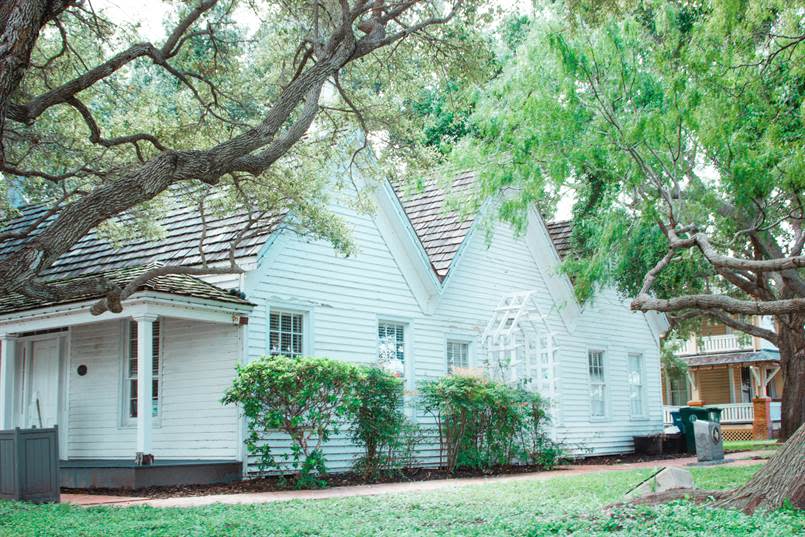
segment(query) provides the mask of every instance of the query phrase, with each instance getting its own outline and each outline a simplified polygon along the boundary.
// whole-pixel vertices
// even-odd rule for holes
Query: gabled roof
[[[226,216],[207,215],[205,232],[198,209],[180,204],[177,197],[159,223],[164,230],[162,238],[127,240],[116,246],[92,230],[42,274],[53,282],[90,274],[94,275],[156,263],[189,266],[200,266],[202,262],[198,244],[204,235],[204,253],[208,263],[226,262],[232,241],[248,220],[245,212]],[[444,188],[444,182],[431,179],[425,182],[423,187],[411,192],[400,186],[393,187],[400,204],[427,256],[434,273],[441,282],[445,279],[455,258],[471,230],[476,214],[463,215],[449,203],[470,196],[476,186],[476,175],[472,172],[464,172],[455,176],[448,188]],[[280,227],[285,214],[266,220],[261,227],[241,242],[235,253],[237,262],[255,258],[271,234]],[[547,224],[551,239],[561,259],[570,249],[570,221]],[[22,210],[22,215],[11,222],[3,231],[18,231],[24,229],[43,215],[48,209],[44,206],[30,206]],[[8,241],[0,244],[0,259],[22,246],[22,241]]]
[[[779,362],[780,358],[780,351],[766,349],[756,351],[752,350],[748,351],[703,354],[679,357],[690,367],[695,368],[713,366],[748,364],[768,362]]]
[[[201,265],[199,246],[204,231],[201,216],[196,208],[183,206],[176,200],[159,223],[165,231],[161,238],[151,240],[141,239],[128,240],[117,246],[100,236],[94,230],[80,240],[42,274],[49,279],[58,280],[93,273],[105,272],[123,268],[140,266],[155,262],[187,266]],[[249,219],[245,213],[226,216],[207,215],[204,249],[206,260],[211,264],[227,260],[231,243]],[[240,243],[235,253],[236,259],[241,260],[256,255],[268,237],[280,224],[284,214],[263,222],[261,227]],[[16,231],[23,230],[43,215],[48,209],[44,206],[30,206],[22,210],[22,215],[12,221],[4,231]],[[0,243],[0,259],[20,247],[24,241],[9,241]]]
[[[150,291],[215,301],[240,306],[254,306],[249,301],[193,276],[180,274],[169,274],[155,277],[139,287],[137,291]],[[0,296],[0,314],[25,311],[46,307],[87,301],[101,298],[102,294],[89,292],[81,294],[71,295],[69,299],[57,301],[38,299],[15,293]],[[99,276],[102,276],[118,285],[123,287],[146,271],[159,265],[149,265],[132,267],[61,280],[53,283],[56,287],[73,284]]]
[[[454,198],[460,198],[471,193],[475,184],[475,173],[467,172],[455,176],[447,192],[438,181],[431,179],[425,182],[424,187],[413,192],[408,192],[398,186],[395,190],[406,214],[430,261],[432,269],[440,280],[444,280],[457,253],[472,226],[475,215],[463,216],[449,206],[449,201]]]

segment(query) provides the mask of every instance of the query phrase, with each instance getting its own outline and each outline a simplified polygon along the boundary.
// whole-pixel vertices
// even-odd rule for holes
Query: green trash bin
[[[685,436],[686,450],[689,453],[696,453],[693,422],[700,420],[711,421],[719,423],[722,409],[711,407],[682,407],[679,409],[682,426],[682,432]]]

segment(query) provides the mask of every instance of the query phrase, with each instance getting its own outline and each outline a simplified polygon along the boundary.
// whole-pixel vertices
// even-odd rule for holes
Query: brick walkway
[[[550,471],[488,477],[469,478],[337,487],[319,490],[309,490],[230,494],[153,499],[116,496],[105,496],[70,494],[62,494],[61,502],[83,506],[107,505],[124,507],[138,505],[148,505],[154,507],[195,507],[216,504],[254,504],[305,499],[309,500],[398,493],[424,492],[457,488],[488,483],[499,483],[503,482],[544,480],[560,477],[600,472],[621,471],[644,468],[671,467],[684,467],[696,462],[696,457],[687,457],[614,465],[569,465]],[[770,455],[774,451],[753,451],[727,455],[725,466],[741,466],[762,463],[757,457]]]

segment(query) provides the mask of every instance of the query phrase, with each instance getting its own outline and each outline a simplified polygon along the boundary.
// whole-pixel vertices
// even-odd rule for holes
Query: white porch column
[[[152,395],[153,363],[153,322],[158,318],[152,314],[133,317],[137,324],[137,446],[136,459],[138,463],[149,463],[152,449],[151,439],[152,435]]]
[[[14,396],[16,372],[16,337],[9,335],[0,335],[0,430],[11,429],[14,425]]]

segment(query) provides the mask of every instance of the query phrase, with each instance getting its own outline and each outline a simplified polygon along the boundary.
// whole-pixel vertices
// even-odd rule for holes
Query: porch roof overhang
[[[254,305],[244,300],[237,302],[225,301],[153,291],[141,291],[134,294],[122,303],[123,309],[120,313],[106,312],[97,316],[90,312],[96,300],[88,300],[66,304],[54,305],[22,311],[0,314],[0,335],[14,334],[62,328],[77,325],[141,316],[159,316],[218,323],[235,324],[244,324]]]
[[[778,350],[764,349],[755,351],[753,350],[747,351],[701,354],[681,357],[680,359],[685,362],[690,369],[709,369],[722,368],[732,366],[759,366],[763,365],[772,366],[779,366],[780,356]]]

